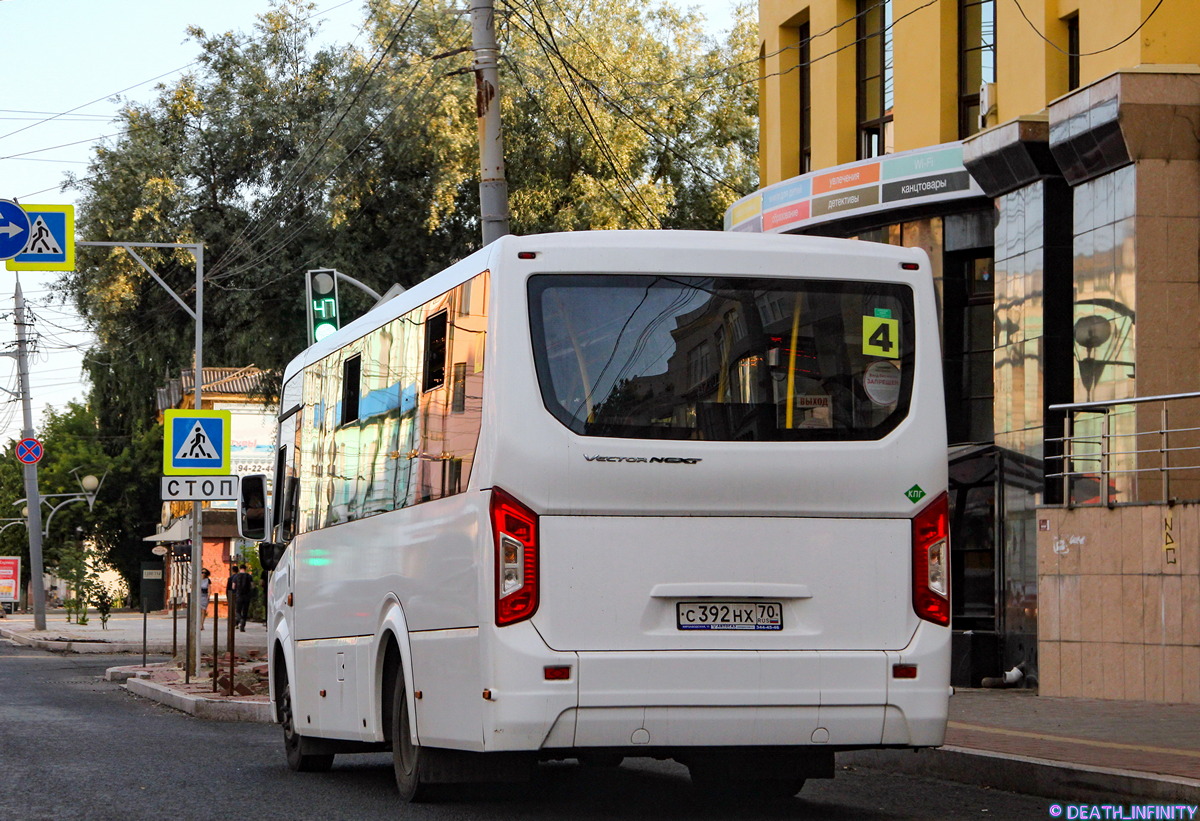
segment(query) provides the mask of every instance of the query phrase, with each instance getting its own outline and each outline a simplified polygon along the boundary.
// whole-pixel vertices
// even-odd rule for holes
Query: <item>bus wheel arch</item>
[[[277,644],[275,660],[276,683],[273,685],[276,716],[283,729],[285,752],[289,769],[298,772],[326,772],[330,770],[334,761],[335,755],[331,753],[314,754],[305,751],[304,740],[297,730],[292,697],[292,690],[288,670],[281,647]]]
[[[395,634],[389,630],[384,638],[381,686],[381,716],[385,739],[391,748],[395,778],[401,800],[406,803],[422,801],[429,797],[428,755],[414,739],[413,724],[409,701],[408,672]]]

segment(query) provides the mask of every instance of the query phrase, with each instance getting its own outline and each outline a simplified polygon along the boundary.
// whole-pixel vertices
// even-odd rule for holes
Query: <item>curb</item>
[[[235,722],[274,723],[271,706],[269,702],[220,699],[214,699],[186,694],[133,675],[125,680],[124,687],[136,695],[156,701],[174,709],[202,719]],[[118,667],[108,671],[113,674],[112,680],[123,674]]]
[[[21,645],[58,653],[95,654],[137,654],[142,652],[143,647],[141,642],[69,639],[65,638],[56,640],[39,638],[31,638],[21,631],[15,630],[6,630],[0,626],[0,637]],[[149,642],[146,646],[146,653],[157,655],[169,655],[171,651],[171,644]]]
[[[936,778],[1063,801],[1114,802],[1128,804],[1132,798],[1161,803],[1200,804],[1200,780],[1102,767],[1092,767],[1065,762],[955,747],[943,747],[937,749],[869,751],[846,753],[838,755],[838,765],[851,764],[875,769]]]

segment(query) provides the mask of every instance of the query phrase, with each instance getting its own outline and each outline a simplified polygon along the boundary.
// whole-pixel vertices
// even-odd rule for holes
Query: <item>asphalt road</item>
[[[402,807],[396,799],[389,755],[341,756],[328,774],[296,774],[285,768],[280,729],[274,725],[221,723],[199,720],[135,696],[102,678],[105,668],[128,662],[129,656],[57,655],[0,642],[0,816],[7,818],[102,821],[245,819],[557,819],[561,818],[630,819],[976,819],[1049,818],[1045,799],[863,769],[841,769],[834,780],[810,781],[797,799],[726,806],[709,804],[693,793],[684,768],[671,762],[631,760],[615,771],[582,769],[573,763],[542,765],[534,781],[518,789],[463,787],[434,803]]]

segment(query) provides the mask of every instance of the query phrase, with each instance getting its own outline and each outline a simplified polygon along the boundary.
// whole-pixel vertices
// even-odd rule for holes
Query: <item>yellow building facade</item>
[[[979,129],[960,130],[960,92],[977,93],[981,82],[963,62],[962,18],[975,9],[982,29],[992,26],[991,33],[980,33],[993,44],[994,71],[985,78],[995,85],[994,105],[987,121],[993,125],[1046,110],[1052,101],[1118,71],[1143,66],[1195,65],[1200,58],[1200,9],[1193,3],[1174,0],[1027,0],[983,3],[961,0],[894,0],[888,3],[843,0],[759,0],[760,55],[760,179],[765,186],[811,171],[862,159],[858,152],[859,19],[872,7],[890,7],[894,94],[894,151],[898,152],[960,140]],[[807,63],[809,109],[818,116],[811,117],[808,165],[804,164],[801,120],[803,63]]]
[[[1048,479],[1073,459],[1061,449],[1065,414],[1053,404],[1119,401],[1095,436],[1134,437],[1152,425],[1138,398],[1200,390],[1200,347],[1190,329],[1200,323],[1200,3],[1177,0],[759,0],[760,190],[735,203],[726,214],[726,230],[839,236],[923,247],[930,255],[940,299],[950,444],[956,684],[969,685],[1018,667],[1050,694],[1085,695],[1096,688],[1069,658],[1139,658],[1150,642],[1150,617],[1118,638],[1072,626],[1058,614],[1081,611],[1081,582],[1051,536],[1046,505],[1140,505],[1162,498],[1200,499],[1200,486],[1173,485],[1170,495],[1139,454],[1114,455],[1115,478]],[[1173,679],[1150,649],[1127,691],[1105,681],[1106,697],[1200,702],[1200,677],[1182,690],[1148,685]],[[1142,590],[1141,612],[1190,612],[1186,602],[1159,600],[1168,586],[1152,580],[1179,570],[1155,566],[1149,552],[1146,567],[1123,568],[1122,591]],[[1200,653],[1199,615],[1171,634],[1184,652]],[[1088,568],[1104,567],[1096,546]]]

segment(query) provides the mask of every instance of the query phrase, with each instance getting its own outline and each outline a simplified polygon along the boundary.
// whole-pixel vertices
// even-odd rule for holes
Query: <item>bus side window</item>
[[[271,519],[267,540],[278,538],[278,528],[281,523],[282,505],[284,497],[283,490],[285,483],[285,474],[287,459],[288,446],[285,444],[280,446],[277,452],[273,476],[273,484],[274,496],[270,510]]]
[[[344,426],[357,421],[360,415],[359,410],[361,391],[361,369],[362,360],[361,353],[344,359],[343,366],[342,393],[340,426]]]
[[[445,384],[448,320],[448,311],[444,310],[427,318],[425,324],[425,353],[423,367],[422,392],[426,392],[440,387]]]
[[[282,514],[280,533],[281,540],[286,543],[291,541],[296,536],[295,529],[296,511],[299,483],[294,477],[288,476],[284,479],[281,504]]]
[[[276,467],[271,508],[272,520],[272,539],[278,542],[289,542],[296,534],[296,514],[298,499],[297,492],[300,485],[298,478],[298,462],[301,454],[299,446],[301,433],[300,422],[304,416],[304,406],[298,404],[279,420],[279,438],[280,446],[276,456]]]

